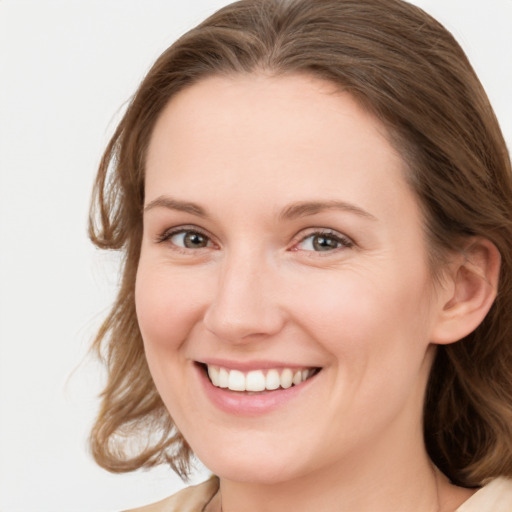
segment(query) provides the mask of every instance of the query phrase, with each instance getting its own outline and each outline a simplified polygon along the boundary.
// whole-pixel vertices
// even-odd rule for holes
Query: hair
[[[154,385],[144,355],[143,343],[137,322],[134,298],[135,277],[140,253],[146,151],[156,120],[171,98],[181,90],[209,77],[263,72],[275,76],[303,73],[332,83],[347,92],[387,127],[389,136],[408,166],[408,179],[423,210],[430,259],[435,270],[447,252],[458,248],[461,241],[475,235],[487,238],[498,248],[502,258],[498,296],[482,324],[462,341],[438,348],[427,389],[424,410],[424,433],[427,450],[434,463],[456,484],[472,487],[500,475],[512,476],[512,220],[512,188],[510,160],[500,128],[486,95],[465,54],[448,30],[420,9],[400,0],[242,0],[223,8],[180,38],[159,57],[137,90],[103,155],[94,187],[89,229],[91,239],[98,247],[123,251],[122,280],[116,300],[93,344],[108,368],[108,382],[102,394],[102,405],[91,435],[91,449],[98,464],[111,471],[120,472],[167,463],[184,478],[189,468],[191,450],[175,426]]]

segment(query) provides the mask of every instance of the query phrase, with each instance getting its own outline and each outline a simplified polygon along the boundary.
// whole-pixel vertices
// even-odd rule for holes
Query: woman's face
[[[227,479],[264,482],[284,481],[327,469],[349,467],[353,473],[366,460],[399,460],[415,451],[422,453],[422,401],[433,354],[431,336],[441,308],[441,294],[433,293],[419,205],[404,178],[404,162],[387,140],[383,125],[360,108],[348,94],[337,92],[331,84],[303,76],[271,77],[254,75],[207,79],[175,95],[158,120],[148,149],[143,243],[136,285],[136,308],[149,366],[159,393],[177,425],[197,456],[214,472]],[[206,376],[208,367],[214,383]]]

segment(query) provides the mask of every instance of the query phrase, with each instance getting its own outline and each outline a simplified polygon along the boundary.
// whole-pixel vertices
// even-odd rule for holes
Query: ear
[[[460,340],[475,330],[485,317],[490,309],[496,297],[498,285],[501,260],[500,253],[494,244],[485,238],[476,237],[470,239],[464,250],[453,261],[448,272],[446,285],[440,293],[441,307],[440,313],[432,333],[431,342],[437,344],[448,344]]]

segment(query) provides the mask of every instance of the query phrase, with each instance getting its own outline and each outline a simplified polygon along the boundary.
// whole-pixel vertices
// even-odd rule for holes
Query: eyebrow
[[[292,220],[298,218],[314,215],[326,210],[339,210],[357,215],[361,217],[373,220],[377,220],[375,216],[363,209],[355,205],[342,201],[332,200],[330,201],[302,201],[293,203],[284,208],[279,215],[279,220]],[[161,196],[148,203],[144,208],[144,213],[158,207],[184,212],[201,217],[208,217],[206,210],[198,204],[191,202],[178,200],[168,196]]]
[[[206,210],[197,204],[192,202],[181,201],[167,196],[161,196],[148,203],[144,208],[144,213],[158,207],[162,207],[168,209],[180,211],[188,213],[201,217],[207,217]]]
[[[353,204],[342,201],[333,200],[331,201],[316,201],[310,202],[306,201],[293,203],[285,208],[279,215],[280,219],[285,220],[289,220],[298,218],[317,214],[326,210],[340,210],[346,212],[355,214],[361,217],[373,220],[377,220],[376,217],[367,211]]]

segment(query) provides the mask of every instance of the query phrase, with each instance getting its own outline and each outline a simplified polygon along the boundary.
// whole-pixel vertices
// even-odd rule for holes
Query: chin
[[[300,476],[293,471],[290,471],[290,467],[284,467],[280,464],[267,463],[267,464],[261,462],[255,463],[248,458],[240,462],[226,461],[216,461],[212,464],[206,465],[210,471],[222,479],[239,482],[264,485],[272,485],[292,480]]]
[[[299,460],[297,450],[290,447],[290,454],[283,450],[270,449],[268,445],[259,444],[249,439],[247,443],[241,442],[233,442],[220,451],[210,449],[214,445],[207,446],[204,452],[199,451],[196,455],[209,470],[222,479],[239,482],[267,485],[280,483],[296,479],[311,471],[313,461],[308,461],[305,453],[304,461]]]

